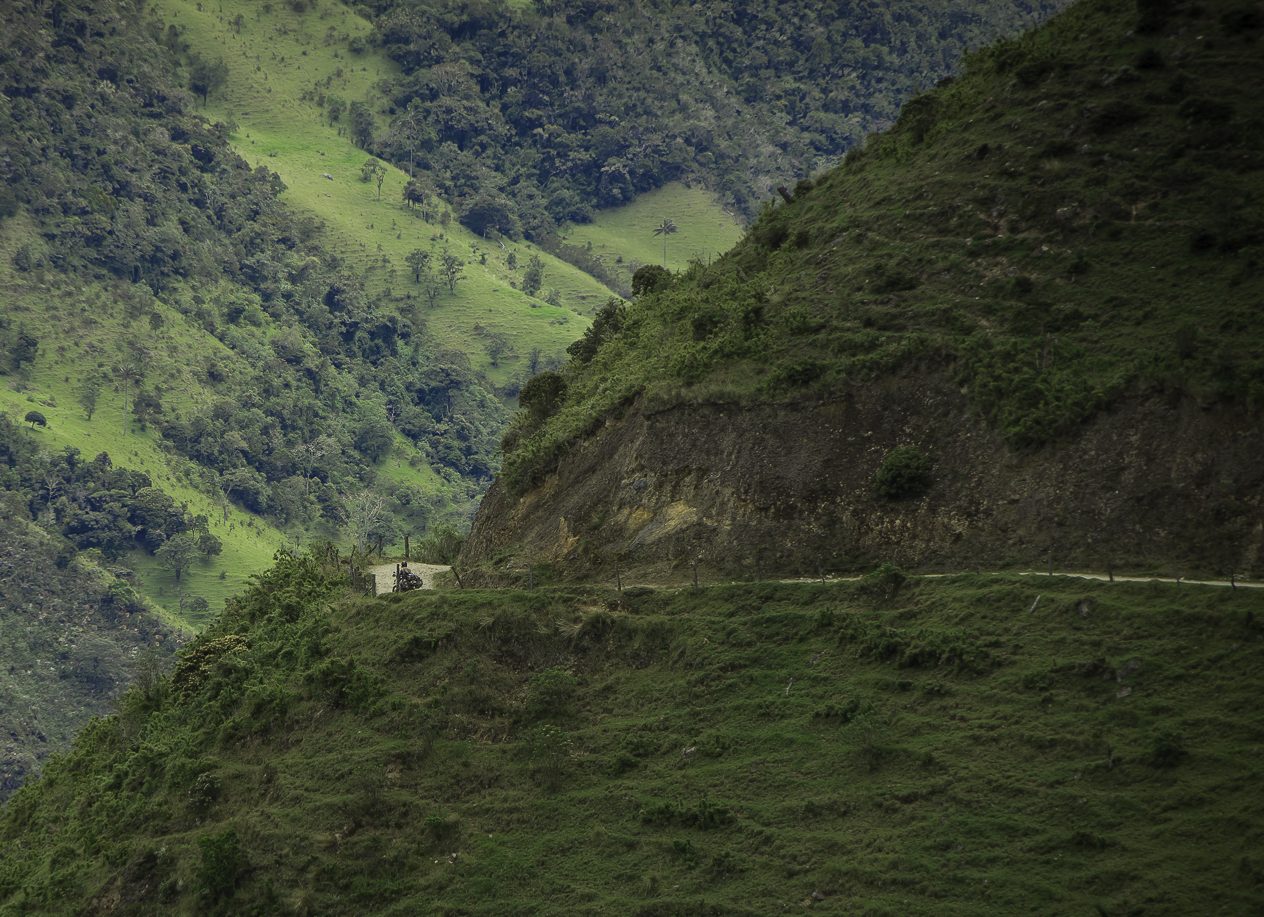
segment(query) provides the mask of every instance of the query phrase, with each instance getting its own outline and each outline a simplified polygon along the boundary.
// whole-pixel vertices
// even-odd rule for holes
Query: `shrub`
[[[644,265],[636,270],[632,278],[632,294],[636,296],[653,293],[668,288],[672,282],[672,276],[670,271],[661,265]]]
[[[560,408],[565,397],[567,386],[565,379],[555,371],[545,370],[530,378],[519,393],[518,398],[520,407],[527,411],[533,428],[542,424]]]
[[[528,737],[526,750],[535,778],[546,786],[553,787],[559,784],[570,761],[573,750],[573,742],[571,737],[566,731],[555,725],[545,724],[535,728]]]
[[[914,498],[923,495],[931,486],[931,465],[929,460],[917,447],[901,446],[889,451],[875,474],[874,483],[876,493],[883,498],[894,500]]]
[[[533,675],[530,680],[526,704],[526,714],[534,720],[566,715],[570,710],[576,693],[576,679],[572,674],[560,668],[551,667]]]
[[[230,828],[221,833],[201,837],[198,842],[201,858],[196,875],[196,885],[199,896],[206,904],[215,906],[231,898],[236,888],[238,878],[245,864],[236,831]]]
[[[1150,766],[1164,769],[1174,767],[1183,761],[1188,755],[1182,738],[1179,734],[1169,731],[1160,732],[1153,740],[1147,759]]]
[[[220,779],[213,773],[208,771],[198,774],[188,792],[188,797],[190,808],[199,817],[205,814],[219,797],[221,789]]]

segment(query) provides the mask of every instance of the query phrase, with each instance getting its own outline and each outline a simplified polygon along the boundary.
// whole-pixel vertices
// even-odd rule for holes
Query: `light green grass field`
[[[390,166],[378,201],[375,187],[358,179],[367,155],[329,122],[316,102],[316,84],[329,80],[327,90],[347,101],[362,100],[376,108],[375,82],[394,73],[394,63],[373,51],[353,56],[345,47],[349,37],[368,34],[371,25],[340,3],[327,2],[301,15],[278,3],[266,14],[255,4],[243,2],[198,3],[187,0],[162,0],[155,6],[166,21],[184,28],[184,38],[197,54],[224,58],[230,73],[226,86],[211,98],[206,116],[235,123],[232,143],[245,159],[277,173],[287,185],[286,202],[321,218],[329,231],[327,246],[351,264],[374,292],[389,291],[399,310],[410,318],[419,314],[443,344],[468,354],[473,366],[499,387],[523,379],[531,350],[555,357],[587,327],[587,318],[612,292],[582,271],[526,244],[482,240],[452,221],[447,228],[423,221],[403,205],[401,194],[408,176]],[[417,248],[441,252],[445,246],[468,263],[455,295],[444,295],[434,309],[427,308],[405,265],[406,254]],[[564,307],[556,308],[514,289],[532,253],[545,261],[544,290],[558,290]],[[510,347],[494,366],[487,347],[496,334],[505,337]],[[510,251],[517,252],[517,270],[506,266]],[[231,24],[239,13],[245,18],[239,34]]]
[[[592,224],[571,226],[567,232],[567,242],[580,246],[591,244],[592,249],[610,269],[629,278],[636,268],[644,264],[665,264],[671,270],[683,270],[692,259],[711,260],[737,243],[744,231],[740,221],[710,192],[671,182],[661,188],[643,195],[625,206],[600,211]],[[654,229],[665,219],[673,220],[679,231],[666,237],[666,262],[662,237],[654,235]]]

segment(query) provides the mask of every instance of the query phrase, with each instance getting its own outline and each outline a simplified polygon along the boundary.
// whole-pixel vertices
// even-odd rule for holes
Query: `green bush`
[[[529,684],[526,705],[526,712],[529,718],[537,720],[567,715],[571,710],[576,692],[577,683],[575,677],[564,669],[553,667],[544,670],[532,676]]]
[[[672,282],[672,273],[663,266],[650,264],[639,267],[633,275],[631,285],[632,295],[637,296],[653,293],[668,288]]]
[[[909,499],[924,495],[932,483],[930,459],[914,446],[899,446],[889,451],[875,474],[874,485],[876,493],[881,497],[892,500]]]
[[[243,870],[245,863],[236,831],[230,828],[221,833],[203,836],[198,841],[201,856],[196,875],[196,885],[200,899],[216,913],[218,906],[229,900],[235,892],[239,875]]]
[[[535,778],[542,784],[548,787],[556,787],[562,780],[570,763],[573,752],[573,739],[567,732],[556,725],[546,724],[537,727],[529,734],[526,746],[527,755]]]

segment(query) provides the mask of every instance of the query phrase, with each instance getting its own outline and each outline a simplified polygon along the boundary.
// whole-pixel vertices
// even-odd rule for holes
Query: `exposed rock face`
[[[1095,419],[1070,441],[1029,453],[1014,453],[970,410],[961,391],[942,374],[910,375],[857,390],[845,399],[821,403],[767,406],[685,405],[651,413],[638,404],[572,451],[544,484],[516,500],[497,483],[482,504],[461,563],[502,572],[545,563],[570,576],[607,576],[614,568],[664,571],[694,562],[728,575],[809,573],[856,569],[885,559],[910,568],[956,570],[1045,566],[1051,556],[1058,569],[1076,568],[1261,573],[1264,430],[1238,412],[1136,398]],[[914,444],[933,459],[934,482],[925,496],[903,502],[875,495],[873,475],[890,448]]]

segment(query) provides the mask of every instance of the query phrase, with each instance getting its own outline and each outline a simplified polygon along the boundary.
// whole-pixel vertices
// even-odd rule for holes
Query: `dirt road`
[[[376,595],[388,594],[392,592],[394,584],[393,576],[398,562],[384,564],[368,567],[366,571],[375,577]],[[431,589],[435,588],[436,575],[451,570],[450,566],[409,562],[409,569],[414,573],[422,577],[425,589]]]

